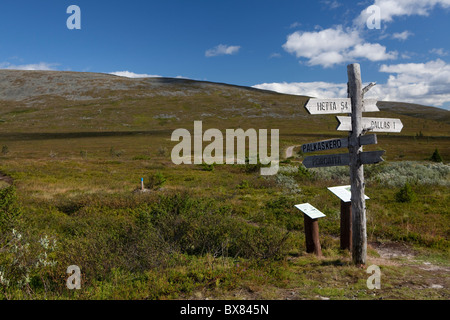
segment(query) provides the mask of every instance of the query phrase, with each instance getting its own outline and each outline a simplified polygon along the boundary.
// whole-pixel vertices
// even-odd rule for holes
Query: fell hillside
[[[280,138],[282,147],[339,136],[346,136],[345,132],[336,131],[337,121],[333,115],[320,116],[308,114],[304,107],[309,97],[283,94],[242,86],[174,78],[150,78],[132,79],[106,74],[73,72],[0,70],[0,101],[2,105],[0,113],[0,138],[5,142],[57,139],[132,136],[138,134],[160,136],[154,143],[169,146],[170,132],[177,128],[192,129],[194,120],[202,120],[205,128],[233,128],[280,129]],[[402,132],[395,134],[378,134],[380,143],[385,139],[397,139],[395,143],[384,145],[407,160],[410,154],[414,160],[416,152],[412,144],[417,142],[408,140],[409,145],[398,143],[398,139],[420,137],[439,139],[437,143],[430,144],[427,140],[422,141],[425,147],[424,154],[429,154],[434,147],[439,147],[448,159],[450,125],[449,112],[441,109],[406,103],[379,101],[380,111],[370,116],[400,118],[405,126]]]
[[[450,112],[446,110],[439,108],[425,106],[418,104],[398,102],[378,101],[377,105],[381,111],[391,111],[400,114],[418,118],[422,118],[450,123]]]

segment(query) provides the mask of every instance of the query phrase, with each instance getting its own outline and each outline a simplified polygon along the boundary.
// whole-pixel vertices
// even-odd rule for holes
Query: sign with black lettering
[[[342,98],[324,99],[320,99],[310,98],[305,107],[310,114],[330,114],[347,113],[351,113],[351,105],[350,98]],[[379,111],[376,99],[363,99],[363,112],[374,112]]]
[[[345,166],[350,164],[350,153],[344,153],[342,154],[322,155],[312,156],[306,157],[303,161],[303,165],[307,168],[323,167],[336,166]],[[372,164],[384,161],[381,157],[386,151],[382,150],[380,151],[376,151],[362,152],[359,154],[360,160],[362,164]]]
[[[332,139],[309,143],[303,144],[301,147],[301,151],[304,153],[323,151],[342,148],[347,148],[349,144],[348,143],[348,138],[341,138],[339,139]],[[362,136],[360,138],[360,145],[377,144],[377,139],[375,133],[370,135]]]
[[[397,133],[402,131],[403,125],[400,119],[380,118],[365,118],[361,118],[362,129],[365,130],[375,132],[390,132]],[[352,131],[351,117],[341,116],[335,116],[339,122],[337,129],[339,131]]]

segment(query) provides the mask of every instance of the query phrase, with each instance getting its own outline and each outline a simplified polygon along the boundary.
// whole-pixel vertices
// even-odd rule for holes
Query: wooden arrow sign
[[[350,156],[348,152],[343,154],[321,155],[316,156],[312,156],[306,157],[303,161],[303,165],[307,168],[321,167],[338,166],[345,166],[350,164]],[[384,161],[381,157],[385,151],[381,150],[382,151],[377,151],[363,152],[359,154],[360,160],[362,164],[372,164]]]
[[[322,151],[348,147],[348,138],[343,138],[339,139],[332,139],[316,142],[304,144],[301,147],[301,151],[304,153]],[[360,145],[377,144],[377,139],[375,133],[370,135],[360,136]]]
[[[350,98],[319,99],[312,98],[306,103],[305,107],[310,114],[332,114],[347,113],[351,113],[351,103]],[[377,99],[364,99],[362,112],[373,112],[380,111],[377,106]]]
[[[362,125],[362,129],[374,132],[401,132],[403,125],[400,119],[380,118],[361,118]],[[339,124],[336,130],[341,131],[352,131],[351,117],[341,116],[335,116],[339,122]]]

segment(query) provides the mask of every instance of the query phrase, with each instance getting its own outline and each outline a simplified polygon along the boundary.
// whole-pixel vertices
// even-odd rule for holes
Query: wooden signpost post
[[[348,99],[310,99],[305,106],[309,114],[330,114],[349,113],[349,117],[337,116],[339,122],[338,131],[350,131],[349,138],[326,140],[302,145],[302,152],[312,152],[344,148],[348,148],[349,152],[344,154],[323,155],[306,157],[303,162],[304,166],[308,168],[346,165],[350,167],[351,196],[351,223],[350,228],[352,236],[350,243],[346,244],[352,251],[352,258],[355,265],[365,265],[367,253],[366,218],[366,213],[364,187],[365,189],[363,164],[371,164],[381,162],[384,151],[363,152],[362,145],[377,144],[376,135],[364,135],[367,131],[380,132],[401,132],[403,125],[399,119],[369,118],[362,118],[362,112],[375,112],[379,110],[374,99],[363,99],[364,94],[375,84],[362,88],[360,64],[352,64],[347,66],[348,84]],[[344,223],[348,229],[348,221],[341,222],[341,227]],[[342,219],[348,219],[350,214],[346,214]],[[345,211],[350,209],[346,204]]]
[[[317,209],[308,203],[300,204],[294,206],[304,213],[304,225],[305,233],[306,253],[313,253],[318,256],[322,256],[322,253],[319,238],[319,232],[318,219],[326,216]]]

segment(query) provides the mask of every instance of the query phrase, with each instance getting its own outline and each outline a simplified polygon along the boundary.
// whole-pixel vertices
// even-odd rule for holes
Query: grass
[[[247,173],[243,166],[216,165],[213,171],[205,171],[195,166],[175,166],[162,159],[150,163],[145,160],[56,160],[52,162],[32,160],[20,161],[11,159],[4,162],[1,170],[13,176],[24,213],[15,227],[36,239],[44,234],[58,240],[59,248],[56,257],[59,266],[47,274],[49,283],[58,279],[58,286],[46,293],[42,286],[33,287],[33,294],[27,295],[18,291],[8,293],[8,298],[97,299],[169,299],[194,297],[277,299],[282,297],[316,299],[322,297],[337,299],[406,298],[443,298],[438,289],[421,291],[420,296],[414,289],[410,292],[395,289],[396,283],[384,282],[385,290],[374,293],[365,287],[366,273],[351,265],[348,253],[339,251],[339,201],[325,188],[338,181],[293,174],[288,176],[302,189],[297,193],[287,193],[276,177],[262,177],[257,173]],[[412,184],[411,188],[420,197],[412,203],[395,202],[395,195],[402,187],[386,188],[384,183],[373,180],[367,184],[366,193],[371,199],[367,201],[367,227],[369,242],[393,241],[406,243],[422,250],[422,260],[447,265],[449,256],[448,229],[448,186]],[[319,259],[304,253],[303,219],[292,204],[310,202],[328,216],[320,222],[321,243],[325,258]],[[65,289],[63,265],[83,265],[83,291],[75,294]],[[141,176],[147,177],[162,171],[167,180],[161,190],[148,194],[131,194],[139,185]],[[385,278],[397,277],[396,267],[386,266]],[[289,174],[296,161],[286,165],[279,175]],[[415,276],[412,271],[400,277],[414,283]],[[245,272],[235,268],[245,265]],[[130,171],[135,173],[135,178],[129,176]],[[261,280],[257,274],[266,274]],[[268,277],[265,267],[271,270]]]
[[[447,270],[449,266],[449,184],[450,128],[447,120],[441,121],[428,111],[424,117],[420,117],[420,107],[414,107],[414,112],[395,113],[393,108],[383,108],[380,117],[400,117],[405,126],[402,134],[378,134],[378,145],[363,147],[366,150],[386,149],[385,163],[365,167],[367,203],[368,264],[379,264],[382,271],[382,290],[367,290],[365,270],[352,265],[350,253],[339,249],[339,201],[326,187],[348,184],[348,169],[344,167],[307,170],[300,165],[304,155],[297,155],[282,163],[278,175],[264,177],[251,165],[174,165],[170,159],[170,151],[176,143],[169,140],[175,128],[185,128],[193,132],[193,120],[203,120],[204,131],[208,128],[280,128],[280,153],[284,147],[346,135],[335,132],[336,120],[331,116],[308,116],[302,106],[307,98],[212,84],[184,82],[170,85],[161,80],[157,95],[144,80],[138,83],[142,88],[88,92],[95,99],[75,101],[56,96],[37,99],[30,110],[16,102],[5,102],[0,117],[0,141],[9,150],[0,156],[0,173],[14,179],[16,199],[12,200],[22,213],[0,235],[0,271],[9,284],[0,284],[0,299],[265,299],[449,299]],[[304,253],[303,217],[293,204],[310,202],[327,215],[319,221],[323,258]],[[414,251],[415,258],[385,259],[376,251],[375,245],[399,243]],[[67,266],[80,265],[83,277],[82,290],[70,291],[65,286]],[[409,202],[397,201],[396,196],[407,181],[416,197]],[[435,149],[439,151],[445,163],[428,162]],[[133,192],[140,187],[141,177],[152,192]],[[44,247],[44,239],[56,240],[56,248]],[[10,184],[0,179],[0,188],[5,189]],[[430,263],[436,272],[424,270]]]

